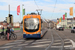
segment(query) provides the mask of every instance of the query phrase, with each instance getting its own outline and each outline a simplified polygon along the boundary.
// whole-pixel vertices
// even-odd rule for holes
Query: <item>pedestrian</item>
[[[11,28],[7,27],[6,34],[6,36],[8,32],[9,34],[9,40],[10,38],[10,29]],[[7,39],[7,38],[6,37],[6,39]]]
[[[1,35],[4,35],[4,26],[2,29]]]
[[[2,29],[4,33],[4,26]]]
[[[13,34],[14,30],[11,26],[10,29],[10,36],[12,32]]]
[[[10,33],[10,29],[11,28],[7,27],[6,34],[7,36],[7,33]]]

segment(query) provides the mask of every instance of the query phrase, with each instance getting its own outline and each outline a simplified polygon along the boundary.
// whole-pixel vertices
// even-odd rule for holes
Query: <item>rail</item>
[[[52,28],[51,30],[52,34],[51,32],[52,41],[49,45],[45,50],[48,50],[50,47],[51,49],[51,47],[54,42],[54,38]],[[55,32],[56,35],[60,38],[61,42],[61,46],[60,50],[63,50],[64,48],[64,42],[62,38],[58,35],[59,34]],[[56,30],[55,29],[55,31],[56,31]]]
[[[44,50],[49,50],[47,49],[51,47],[51,46],[54,42],[54,38],[52,33],[54,32],[51,30],[52,34],[51,32],[52,41],[51,44]]]

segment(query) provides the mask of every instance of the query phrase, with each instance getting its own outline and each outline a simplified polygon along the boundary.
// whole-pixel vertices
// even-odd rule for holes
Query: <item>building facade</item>
[[[60,21],[58,25],[61,25],[63,27],[69,27],[67,28],[75,27],[75,17],[71,18],[67,18],[64,20],[61,21],[61,23]],[[57,20],[59,20],[58,17]]]

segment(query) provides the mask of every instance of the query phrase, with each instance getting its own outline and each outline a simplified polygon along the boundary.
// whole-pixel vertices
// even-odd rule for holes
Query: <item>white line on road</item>
[[[21,45],[17,45],[20,46],[27,45],[29,44],[19,44]]]
[[[26,40],[17,40],[13,42],[25,41]]]
[[[68,42],[63,42],[66,43],[72,43],[70,41]]]
[[[5,47],[0,47],[1,48],[9,48],[14,46],[7,46]]]
[[[45,41],[43,40],[47,41],[51,39],[43,39],[41,40],[35,40],[38,41]]]
[[[36,42],[31,44],[34,44],[43,43],[47,43],[52,41],[43,41],[41,42]]]
[[[51,46],[51,48],[59,48],[63,46],[61,46]],[[68,46],[64,46],[64,48],[69,48],[73,46],[71,45],[66,45]]]
[[[59,43],[54,43],[51,45],[56,45],[61,44],[61,42]]]
[[[73,46],[74,49],[75,47],[75,42],[74,41],[70,39],[71,42]]]
[[[16,43],[9,43],[4,45],[11,45],[21,43],[23,42],[18,42]]]
[[[31,46],[24,46],[27,47],[42,47],[50,45],[48,44],[43,44],[45,45],[41,45]]]

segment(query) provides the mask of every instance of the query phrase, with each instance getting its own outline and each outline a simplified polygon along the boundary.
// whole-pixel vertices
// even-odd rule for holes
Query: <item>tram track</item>
[[[47,50],[50,48],[52,48],[50,47],[54,44],[55,40],[57,40],[59,38],[61,41],[61,45],[60,50],[63,50],[64,48],[64,41],[63,40],[59,35],[55,29],[53,34],[53,30],[51,28],[51,34],[52,40],[48,47],[44,49]],[[58,38],[56,39],[54,38]],[[55,36],[56,36],[57,37],[55,37]]]
[[[31,44],[36,41],[36,39],[31,42],[29,43],[28,44],[27,46]],[[22,46],[17,50],[20,50],[26,46]],[[22,44],[23,44],[23,43],[22,42]]]
[[[61,33],[61,34],[59,34],[65,42],[65,39],[71,43],[67,45],[72,45],[67,47],[67,48],[64,49],[68,49],[70,50],[73,49],[73,45],[72,42],[70,41],[70,38],[67,36],[67,34],[64,34],[65,33],[65,31],[62,32],[62,31],[56,30],[58,33]],[[69,33],[69,32],[68,32]],[[61,35],[62,34],[62,35]],[[70,34],[71,35],[71,34]],[[64,45],[65,45],[65,44]]]
[[[62,41],[61,42],[60,50],[63,50],[64,48],[64,44],[63,40],[58,34],[56,30],[51,29],[51,34],[50,32],[51,37],[51,41],[47,48],[43,48],[46,50],[51,49],[53,44],[57,41],[57,39]],[[13,47],[8,48],[11,49],[11,50],[18,47],[18,50],[21,50],[27,46],[31,46],[33,42],[34,43],[35,43],[37,39],[32,40],[34,39],[25,39],[25,40],[18,44],[13,46]],[[14,42],[20,41],[18,40]],[[48,31],[50,31],[49,29]],[[21,38],[20,40],[22,40]],[[59,38],[60,39],[58,39],[58,38]],[[50,40],[49,39],[49,41],[50,41]],[[28,45],[25,45],[26,44]],[[7,50],[8,50],[8,49],[7,48]]]
[[[26,44],[27,41],[30,41],[28,40],[24,40],[26,41],[23,41],[20,43],[16,45],[13,45],[15,46],[8,48],[11,49],[13,49],[13,47],[16,47],[21,44]],[[31,44],[37,40],[35,38],[33,41],[29,42],[27,46]],[[24,45],[19,48],[17,49],[20,50],[24,47],[26,47]],[[8,50],[8,49],[4,49],[7,50]]]
[[[56,32],[55,32],[60,39],[61,41],[61,49],[59,50],[64,50],[64,41],[61,37],[57,32],[55,29]]]
[[[52,34],[54,32],[51,30],[52,33],[51,32],[52,42],[50,44],[45,50],[48,50],[48,47],[49,49],[54,42],[54,38]]]

